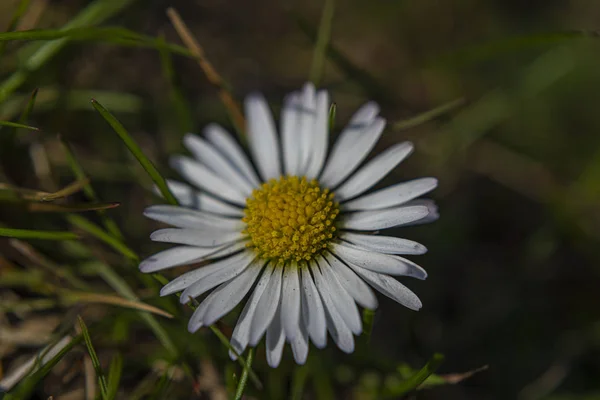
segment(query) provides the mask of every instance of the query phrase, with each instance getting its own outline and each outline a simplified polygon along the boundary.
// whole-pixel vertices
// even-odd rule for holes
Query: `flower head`
[[[354,338],[362,329],[358,306],[373,310],[379,305],[371,287],[414,311],[422,305],[416,295],[391,276],[410,276],[425,280],[427,275],[422,268],[399,255],[416,255],[426,252],[425,246],[409,240],[373,234],[378,230],[435,220],[438,214],[432,201],[415,199],[436,187],[437,179],[421,178],[366,193],[412,152],[412,144],[406,142],[394,145],[362,165],[383,132],[385,123],[376,104],[368,102],[355,113],[328,154],[329,97],[327,91],[318,91],[309,83],[301,91],[290,94],[284,101],[279,136],[266,101],[259,95],[250,95],[245,102],[249,148],[252,162],[233,138],[217,125],[206,126],[204,137],[188,134],[183,142],[195,158],[179,156],[172,158],[172,167],[196,188],[171,180],[168,185],[182,206],[157,205],[146,208],[145,216],[175,227],[155,231],[151,240],[180,244],[146,259],[139,265],[142,272],[153,272],[177,266],[202,262],[202,266],[181,275],[163,287],[161,296],[181,292],[182,303],[211,291],[194,312],[187,326],[191,332],[212,324],[229,312],[249,294],[230,341],[239,354],[249,345],[255,347],[266,333],[267,361],[273,368],[279,364],[285,342],[290,342],[296,363],[305,363],[310,340],[319,348],[326,346],[327,331],[341,350],[350,353],[354,348]]]

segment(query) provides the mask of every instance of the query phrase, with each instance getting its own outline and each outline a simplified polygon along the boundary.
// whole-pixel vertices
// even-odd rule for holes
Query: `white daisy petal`
[[[395,279],[387,275],[373,272],[355,265],[349,264],[350,267],[373,287],[386,296],[410,309],[417,311],[422,307],[422,304],[418,297],[411,291]]]
[[[401,206],[399,207],[374,211],[363,211],[346,214],[343,215],[343,229],[356,230],[376,230],[389,228],[403,225],[417,221],[424,218],[430,213],[426,206]]]
[[[205,298],[202,302],[196,309],[188,322],[188,332],[194,333],[203,326],[203,318],[210,305],[214,298],[216,298],[219,292],[223,289],[224,285],[223,285],[213,291],[210,295]]]
[[[247,131],[251,153],[261,175],[263,180],[276,179],[281,176],[280,158],[278,142],[276,131],[271,112],[265,99],[259,94],[248,95],[245,101],[245,107],[247,122]]]
[[[325,257],[331,266],[331,270],[336,276],[341,284],[354,299],[358,304],[367,309],[373,310],[378,307],[378,301],[376,296],[367,284],[359,277],[344,263],[330,253],[326,253]]]
[[[336,186],[352,173],[355,169],[364,159],[372,149],[382,133],[385,126],[385,119],[376,116],[379,109],[374,103],[366,103],[352,118],[346,128],[343,130],[333,146],[331,153],[320,178],[321,183],[331,188]]]
[[[345,232],[341,235],[341,239],[349,242],[356,246],[365,250],[378,252],[388,254],[400,254],[419,255],[427,253],[427,248],[421,244],[410,240],[400,238],[385,236],[365,234],[361,234],[349,232]]]
[[[437,185],[437,179],[433,178],[422,178],[394,185],[357,198],[342,204],[342,209],[347,211],[362,210],[368,210],[381,209],[401,205],[434,189]]]
[[[283,349],[285,342],[285,334],[281,324],[280,307],[277,307],[273,320],[268,327],[266,338],[266,356],[268,365],[273,368],[277,367],[281,361]]]
[[[352,333],[343,320],[333,302],[330,294],[327,289],[327,287],[324,283],[324,279],[316,263],[311,265],[311,269],[315,278],[316,285],[323,302],[325,310],[327,325],[327,329],[330,333],[336,344],[341,350],[347,353],[353,352],[354,348],[354,339]]]
[[[212,273],[198,280],[184,290],[181,295],[180,302],[183,304],[187,303],[191,298],[195,298],[209,290],[235,277],[244,271],[250,264],[255,257],[255,255],[250,252],[243,252],[234,256],[233,256],[228,259],[230,263],[228,268],[223,268]]]
[[[318,92],[316,98],[316,117],[313,132],[312,150],[311,150],[309,163],[305,175],[309,179],[313,179],[317,177],[324,165],[327,153],[329,133],[329,108],[330,106],[328,92],[323,90]]]
[[[198,187],[207,191],[215,196],[239,205],[245,206],[245,197],[243,192],[229,184],[220,177],[198,162],[190,158],[181,156],[175,156],[170,159],[170,166],[188,181]]]
[[[249,341],[251,324],[260,299],[267,287],[269,281],[273,273],[274,266],[273,263],[269,263],[266,268],[252,293],[250,298],[242,311],[233,331],[230,342],[232,346],[238,354],[241,354],[247,346]],[[230,350],[229,354],[232,360],[238,359],[237,358],[236,354]]]
[[[300,164],[300,174],[304,175],[309,163],[313,150],[314,127],[316,116],[316,103],[315,88],[312,83],[306,83],[302,92],[302,113],[300,119],[300,143],[302,150]]]
[[[186,134],[183,139],[184,144],[189,151],[193,154],[196,159],[210,169],[212,172],[226,180],[231,185],[238,188],[246,197],[252,193],[253,188],[250,182],[215,148],[208,142],[196,135],[192,134]]]
[[[184,290],[201,279],[215,272],[227,269],[237,266],[241,258],[232,256],[192,270],[185,273],[168,283],[161,289],[160,294],[162,296],[169,295]]]
[[[181,228],[185,228],[192,229],[205,227],[233,232],[234,231],[240,232],[245,226],[239,218],[231,218],[215,215],[207,212],[170,205],[155,205],[147,207],[144,211],[144,216],[157,221]]]
[[[281,311],[282,323],[287,340],[292,341],[299,332],[300,318],[300,291],[298,271],[298,266],[294,263],[290,266],[284,267],[283,275]]]
[[[298,365],[304,365],[306,361],[308,354],[309,347],[308,336],[307,330],[305,326],[301,324],[299,328],[299,332],[294,339],[290,342],[291,344],[294,359]]]
[[[215,249],[207,248],[202,248],[191,246],[177,246],[157,253],[147,258],[140,263],[139,267],[142,272],[149,273],[158,271],[177,266],[193,263],[201,259],[205,256],[215,251]]]
[[[151,240],[159,242],[174,243],[202,247],[212,247],[219,246],[233,242],[242,239],[243,235],[239,232],[231,231],[222,231],[214,229],[191,229],[168,228],[155,231],[150,236]]]
[[[287,175],[299,175],[300,161],[302,157],[300,134],[300,119],[302,115],[301,95],[295,92],[288,95],[284,100],[283,107],[281,113],[281,130],[284,168]]]
[[[393,275],[413,276],[422,279],[426,279],[426,273],[419,267],[415,264],[406,260],[396,256],[392,256],[375,252],[365,251],[348,244],[331,243],[331,252],[348,264],[353,264],[358,266],[375,272]]]
[[[428,199],[417,199],[409,202],[404,205],[407,206],[415,206],[415,205],[428,207],[429,213],[425,218],[413,222],[408,224],[409,226],[413,225],[417,225],[429,223],[433,222],[439,219],[439,215],[438,208],[434,200]]]
[[[326,333],[327,331],[324,307],[313,280],[307,267],[304,264],[301,269],[302,291],[302,304],[301,306],[304,324],[306,324],[308,333],[315,346],[319,348],[325,347],[327,339]]]
[[[353,299],[342,286],[335,275],[331,271],[331,266],[326,262],[324,258],[320,257],[318,260],[323,278],[324,278],[324,283],[328,288],[332,299],[340,315],[348,327],[355,335],[359,335],[362,331],[362,323],[359,311]]]
[[[256,280],[265,263],[264,261],[258,260],[254,262],[239,275],[227,283],[227,285],[213,300],[209,308],[203,318],[203,325],[209,326],[228,313],[244,298]]]
[[[334,192],[341,201],[358,196],[372,187],[382,179],[411,153],[414,147],[411,142],[404,142],[393,146],[378,155],[361,168]]]
[[[252,346],[256,346],[273,320],[276,311],[281,297],[282,275],[283,267],[280,265],[276,265],[273,274],[269,281],[266,289],[259,301],[250,329],[250,337],[249,344]]]
[[[167,184],[172,193],[178,201],[181,206],[197,209],[203,211],[214,213],[226,216],[234,216],[238,217],[243,216],[243,212],[241,208],[234,206],[203,193],[201,193],[188,185],[174,180],[167,180]],[[154,192],[162,197],[158,188],[154,185]]]
[[[216,124],[210,124],[204,128],[204,133],[207,139],[251,182],[254,187],[260,186],[260,182],[248,158],[242,149],[229,133],[220,126]]]

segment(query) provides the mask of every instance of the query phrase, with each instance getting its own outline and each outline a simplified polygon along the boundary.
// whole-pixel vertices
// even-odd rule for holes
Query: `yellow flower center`
[[[248,234],[251,240],[249,244],[262,258],[283,261],[291,261],[310,260],[324,250],[335,235],[335,220],[339,213],[339,205],[334,200],[334,194],[327,189],[321,189],[316,180],[308,181],[305,177],[285,176],[262,184],[260,188],[254,190],[252,194],[246,201],[245,216],[242,220],[248,225],[243,233]]]

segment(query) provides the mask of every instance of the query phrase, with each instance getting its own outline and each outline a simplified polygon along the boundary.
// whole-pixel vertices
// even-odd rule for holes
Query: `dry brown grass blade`
[[[26,200],[48,202],[63,198],[73,194],[83,189],[83,187],[89,183],[89,178],[83,178],[85,179],[78,180],[55,192],[48,192],[25,188],[21,188],[16,186],[5,183],[0,183],[0,190],[8,190],[16,193]]]
[[[110,203],[92,203],[70,204],[62,204],[40,203],[30,203],[28,206],[28,210],[32,212],[81,212],[92,211],[105,210],[115,208],[120,206],[120,203],[116,202]]]
[[[226,89],[223,79],[214,68],[206,57],[202,48],[178,13],[174,8],[167,8],[167,15],[178,34],[185,45],[195,56],[200,67],[202,69],[210,83],[217,87],[220,98],[229,113],[236,128],[240,133],[244,132],[245,126],[245,120],[239,105],[234,99],[230,91]]]
[[[127,299],[117,296],[105,294],[90,293],[82,292],[68,292],[64,294],[68,300],[74,302],[97,303],[113,305],[145,311],[169,318],[173,318],[173,315],[157,307],[140,302]]]

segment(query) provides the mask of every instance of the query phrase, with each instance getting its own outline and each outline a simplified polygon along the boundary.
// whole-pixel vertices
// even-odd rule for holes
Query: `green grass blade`
[[[409,378],[392,388],[388,388],[382,397],[389,398],[398,398],[416,389],[430,376],[435,372],[444,361],[444,355],[437,353],[433,355],[433,356],[424,367]]]
[[[113,129],[121,139],[130,151],[142,166],[157,186],[163,196],[169,204],[177,205],[178,203],[168,187],[166,181],[158,171],[154,165],[145,155],[139,146],[130,135],[121,123],[107,110],[99,103],[95,100],[91,100],[93,106]]]
[[[248,353],[242,374],[239,381],[235,396],[235,400],[242,400],[244,392],[247,382],[250,369],[253,361],[255,348],[250,348]]]
[[[63,38],[48,42],[40,46],[33,44],[22,49],[23,54],[32,54],[25,62],[20,70],[16,71],[6,80],[0,84],[0,103],[4,102],[8,96],[20,87],[27,79],[30,73],[37,70],[45,64],[66,45],[67,39]],[[119,1],[109,0],[97,0],[90,4],[76,16],[69,21],[62,29],[65,30],[92,26],[97,25],[116,14],[133,3],[136,0],[123,0]]]
[[[93,266],[96,273],[110,286],[118,293],[129,300],[138,301],[139,299],[121,275],[117,274],[111,267],[103,263],[98,262],[94,262]],[[155,317],[147,312],[139,311],[139,316],[145,322],[172,357],[177,357],[179,353],[173,342],[167,333]]]
[[[362,337],[365,343],[369,343],[373,327],[375,312],[376,311],[372,310],[364,309],[362,315],[363,330]]]
[[[39,131],[39,128],[18,123],[7,121],[0,121],[0,126],[4,126],[14,128],[18,128],[30,130]]]
[[[123,368],[123,359],[120,353],[117,353],[113,358],[110,365],[107,380],[107,387],[108,391],[107,396],[107,400],[115,400],[118,390]]]
[[[81,316],[78,316],[78,321],[86,347],[96,374],[99,384],[101,395],[103,399],[107,399],[108,389],[105,377],[96,352],[92,343],[90,335],[87,327]]]
[[[194,57],[191,52],[184,47],[168,43],[152,37],[143,35],[127,29],[116,27],[103,27],[97,28],[89,27],[63,30],[53,29],[43,30],[39,29],[11,32],[0,33],[0,42],[5,43],[11,41],[48,41],[62,39],[73,41],[95,42],[108,43],[126,46],[139,47],[147,47],[170,52],[189,57]]]
[[[107,233],[99,227],[80,215],[71,214],[67,216],[67,220],[73,225],[85,231],[111,247],[126,257],[136,262],[139,260],[137,254],[121,241]]]
[[[393,124],[392,127],[393,130],[404,130],[412,128],[428,122],[461,106],[465,103],[463,98],[459,98],[441,105],[437,107],[413,117],[405,120],[399,121]]]
[[[159,52],[163,74],[169,84],[169,89],[173,114],[177,125],[180,132],[190,132],[193,128],[193,119],[190,110],[190,108],[177,81],[177,77],[174,70],[171,54],[167,50],[166,46],[161,47]],[[159,40],[164,42],[164,37],[160,36]]]
[[[31,0],[21,0],[11,19],[7,29],[6,30],[7,32],[14,31],[22,17],[28,9],[30,4]],[[6,43],[0,43],[0,58],[1,60],[6,47]]]
[[[36,230],[18,229],[4,228],[0,227],[0,237],[7,237],[21,239],[29,239],[52,240],[76,240],[80,238],[78,235],[72,232],[64,231],[44,231]]]
[[[80,335],[74,338],[66,337],[62,339],[53,346],[46,348],[48,350],[39,355],[38,362],[33,365],[34,368],[41,363],[41,367],[30,375],[25,378],[5,396],[3,400],[21,400],[30,398],[31,395],[38,384],[51,370],[72,348],[82,340],[82,336]],[[66,344],[62,341],[69,340]],[[60,349],[55,353],[56,349]]]
[[[319,85],[323,74],[327,48],[328,43],[330,39],[335,6],[334,0],[325,0],[325,3],[323,7],[319,29],[316,40],[312,63],[309,78],[317,87]]]
[[[77,180],[81,180],[86,178],[86,175],[73,150],[69,144],[61,138],[60,138],[65,154],[67,161],[71,169]],[[104,210],[99,210],[98,214],[106,230],[114,237],[120,241],[123,240],[123,236],[116,222],[111,218],[108,215]],[[83,192],[89,200],[95,203],[99,203],[100,201],[90,182],[83,186]]]
[[[296,366],[293,376],[292,381],[291,393],[290,400],[301,400],[303,397],[304,389],[310,371],[308,365],[304,365],[300,366]]]

